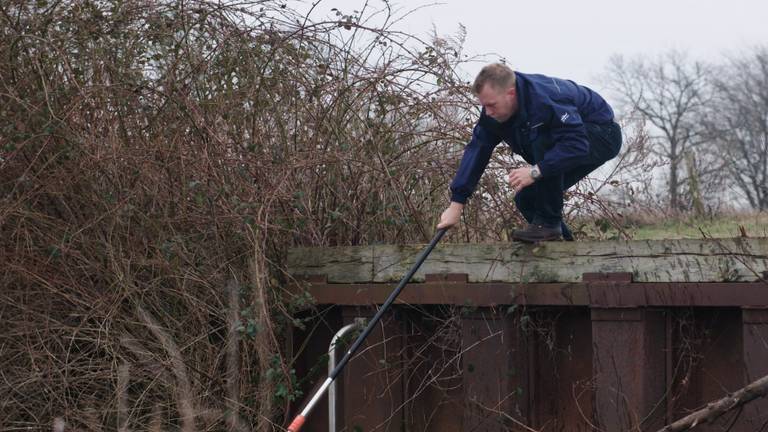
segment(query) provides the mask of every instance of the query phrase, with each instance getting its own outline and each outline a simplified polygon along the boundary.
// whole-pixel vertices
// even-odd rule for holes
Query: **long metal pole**
[[[324,393],[343,369],[362,343],[375,327],[382,316],[396,299],[405,286],[410,280],[448,229],[444,228],[439,230],[431,241],[418,258],[415,264],[403,278],[362,332],[346,353],[334,370],[330,374],[313,396],[300,414],[295,417],[288,428],[289,432],[298,432],[304,423],[306,418]]]

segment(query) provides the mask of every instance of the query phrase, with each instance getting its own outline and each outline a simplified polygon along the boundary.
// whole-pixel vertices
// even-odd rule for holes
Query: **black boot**
[[[572,232],[568,226],[563,221],[561,224],[562,236],[565,241],[574,241],[575,239]]]
[[[514,230],[511,237],[515,240],[529,243],[533,243],[543,241],[547,241],[560,240],[562,237],[562,231],[560,223],[553,225],[547,225],[531,223],[524,229]]]

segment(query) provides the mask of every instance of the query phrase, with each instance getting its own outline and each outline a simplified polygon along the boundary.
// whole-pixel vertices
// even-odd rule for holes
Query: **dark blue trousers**
[[[584,163],[557,175],[549,175],[520,190],[515,197],[515,204],[525,219],[530,223],[552,226],[559,224],[563,225],[564,237],[568,239],[570,232],[562,221],[563,200],[564,192],[593,171],[618,154],[622,144],[621,128],[617,123],[613,122],[608,124],[585,124],[590,148],[589,155],[584,159]]]

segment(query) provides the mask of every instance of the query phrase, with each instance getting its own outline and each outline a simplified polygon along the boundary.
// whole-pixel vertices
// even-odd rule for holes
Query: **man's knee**
[[[514,201],[517,209],[528,222],[531,222],[535,214],[535,194],[532,187],[526,187],[518,192],[515,196]]]
[[[519,210],[528,209],[532,209],[535,204],[535,195],[532,187],[526,187],[515,194],[514,200],[516,205]]]

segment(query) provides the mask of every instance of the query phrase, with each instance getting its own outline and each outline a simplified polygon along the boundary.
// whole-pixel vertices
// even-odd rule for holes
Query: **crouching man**
[[[516,72],[505,65],[496,63],[485,66],[474,80],[473,90],[482,106],[481,113],[451,186],[451,203],[441,216],[438,228],[448,228],[458,223],[465,204],[475,189],[495,147],[502,141],[508,144],[513,152],[521,156],[529,165],[509,171],[508,181],[516,193],[515,205],[528,223],[527,227],[513,231],[513,240],[532,242],[566,239],[573,240],[572,233],[563,221],[563,193],[588,174],[618,154],[621,147],[622,137],[620,126],[615,122],[613,110],[600,95],[588,88],[570,81],[546,76]]]

